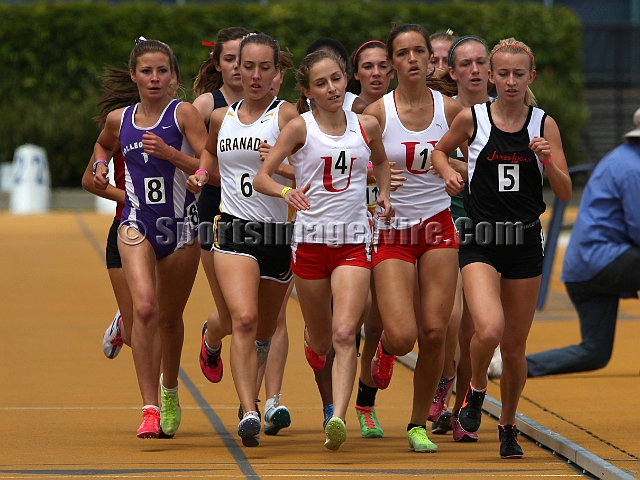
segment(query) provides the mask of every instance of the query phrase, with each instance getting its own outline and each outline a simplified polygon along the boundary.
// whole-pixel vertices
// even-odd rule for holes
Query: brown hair
[[[217,36],[217,42],[212,50],[208,59],[203,62],[195,79],[193,89],[196,96],[218,89],[223,85],[223,80],[221,72],[217,71],[216,66],[220,64],[220,58],[224,44],[229,41],[240,39],[250,32],[242,27],[228,27],[218,31]]]
[[[346,75],[346,66],[342,58],[332,51],[324,50],[317,50],[305,56],[301,62],[296,74],[296,79],[297,87],[301,93],[296,105],[297,110],[301,114],[309,110],[309,102],[302,89],[310,89],[310,70],[316,63],[324,59],[330,59],[336,62],[342,72]]]
[[[362,90],[361,82],[355,78],[355,74],[357,73],[362,52],[368,49],[375,48],[383,49],[386,53],[386,45],[381,40],[369,40],[360,45],[353,54],[351,58],[352,60],[352,72],[348,81],[347,87],[347,91],[359,95]],[[391,74],[391,68],[388,73]]]
[[[271,37],[265,34],[261,33],[250,33],[244,37],[240,45],[239,57],[238,58],[238,63],[240,63],[244,47],[249,44],[253,44],[264,45],[270,47],[273,51],[273,61],[276,68],[280,68],[280,49],[279,45],[277,41]]]
[[[110,66],[105,67],[105,73],[101,76],[103,95],[97,105],[100,109],[100,114],[93,119],[101,125],[104,125],[107,115],[113,110],[135,104],[141,101],[137,85],[131,78],[131,71],[135,71],[137,64],[137,60],[142,54],[149,53],[160,52],[166,54],[170,59],[170,67],[172,72],[175,72],[178,84],[180,84],[180,74],[179,65],[177,59],[168,45],[158,40],[144,40],[138,39],[130,55],[128,65],[128,69],[112,67]]]
[[[389,59],[393,59],[393,43],[400,34],[410,32],[415,32],[420,34],[425,41],[426,46],[430,56],[433,52],[428,32],[422,25],[416,24],[405,24],[398,26],[393,22],[391,31],[387,39],[387,55]],[[426,83],[428,87],[450,96],[457,94],[457,86],[447,73],[436,73],[436,69],[434,69],[426,75]]]

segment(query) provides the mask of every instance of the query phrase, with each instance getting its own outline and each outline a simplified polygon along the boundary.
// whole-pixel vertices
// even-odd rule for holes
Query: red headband
[[[499,47],[492,52],[490,56],[490,64],[492,61],[492,59],[495,54],[503,48],[508,47],[515,47],[521,50],[529,56],[532,65],[534,64],[534,60],[532,54],[526,49],[520,45],[516,44],[504,44]]]
[[[386,48],[386,46],[383,41],[377,40],[371,40],[364,42],[355,52],[352,58],[352,62],[355,68],[356,59],[361,50],[366,46],[375,43],[380,45],[384,48]]]
[[[202,41],[202,46],[211,47],[212,49],[210,53],[210,56],[214,55],[213,54],[213,48],[215,47],[215,43],[214,42],[206,41]]]

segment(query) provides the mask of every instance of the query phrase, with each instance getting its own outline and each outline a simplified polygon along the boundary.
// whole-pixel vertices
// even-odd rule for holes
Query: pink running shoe
[[[142,409],[142,422],[137,432],[137,436],[140,438],[158,438],[160,433],[160,413],[157,407],[150,406]]]
[[[448,380],[443,376],[440,380],[432,403],[429,411],[428,420],[434,422],[438,420],[443,410],[446,400],[448,394],[453,385],[454,377]]]
[[[305,356],[309,364],[314,371],[321,371],[324,367],[326,363],[326,355],[321,356],[315,353],[309,346],[305,340],[304,344],[304,348]]]
[[[373,358],[371,364],[371,372],[373,381],[377,388],[382,389],[386,389],[390,382],[393,371],[394,362],[397,356],[393,355],[387,355],[382,352],[382,344],[379,342],[376,353]]]
[[[207,328],[207,324],[205,321],[202,331],[202,337],[201,350],[199,360],[202,372],[209,381],[213,383],[217,383],[221,381],[223,374],[223,365],[221,357],[221,347],[217,353],[213,354],[208,351],[205,341]]]
[[[469,432],[465,430],[460,424],[458,419],[458,415],[451,415],[451,424],[453,432],[453,437],[454,441],[459,442],[474,442],[478,441],[478,437],[477,433],[473,432]]]

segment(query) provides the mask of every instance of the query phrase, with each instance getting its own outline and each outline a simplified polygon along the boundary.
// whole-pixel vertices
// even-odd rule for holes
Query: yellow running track
[[[320,398],[302,350],[302,319],[297,301],[291,299],[288,308],[288,326],[291,346],[284,381],[282,402],[291,410],[292,425],[273,438],[262,434],[259,448],[243,448],[236,432],[238,402],[228,364],[228,347],[222,351],[227,367],[222,383],[211,385],[201,374],[198,362],[201,325],[214,306],[203,271],[199,272],[185,315],[185,336],[179,392],[184,417],[179,431],[172,440],[140,440],[134,435],[140,421],[141,403],[130,350],[125,347],[114,361],[104,358],[100,340],[116,309],[104,262],[104,244],[112,217],[90,213],[58,212],[40,216],[16,216],[0,213],[0,315],[2,331],[0,399],[0,478],[325,478],[383,478],[570,477],[581,476],[581,470],[523,438],[524,458],[516,462],[499,459],[496,421],[485,415],[478,444],[455,444],[450,435],[429,437],[440,446],[436,455],[418,454],[408,451],[405,433],[411,407],[412,371],[397,365],[390,388],[377,394],[377,412],[386,435],[381,439],[361,439],[353,406],[347,414],[348,440],[336,453],[325,450]],[[640,424],[636,408],[640,406],[640,306],[637,301],[623,301],[611,365],[597,372],[528,380],[520,407],[520,412],[637,477],[640,469]],[[555,273],[546,310],[537,314],[528,347],[531,352],[575,342],[579,337],[577,318]],[[488,394],[499,397],[498,385],[491,383]]]

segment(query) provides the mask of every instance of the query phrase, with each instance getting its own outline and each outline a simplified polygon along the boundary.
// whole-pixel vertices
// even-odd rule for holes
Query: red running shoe
[[[142,422],[137,432],[137,436],[140,438],[158,438],[160,433],[160,413],[157,407],[150,406],[142,409]]]
[[[223,365],[221,357],[221,346],[217,353],[213,354],[208,351],[205,341],[207,328],[207,324],[205,321],[202,331],[202,337],[201,350],[199,360],[202,372],[209,381],[213,383],[217,383],[221,381],[223,374]]]
[[[429,411],[428,420],[434,422],[438,421],[443,411],[448,393],[453,385],[454,377],[448,379],[443,376],[440,380],[432,403]]]
[[[326,363],[326,355],[321,356],[315,353],[309,346],[305,340],[304,344],[304,348],[305,356],[309,364],[314,371],[321,371],[324,367]]]
[[[382,345],[380,341],[377,350],[371,362],[371,372],[373,381],[377,388],[382,389],[386,389],[390,382],[393,371],[394,362],[397,356],[393,355],[387,355],[382,352]]]

